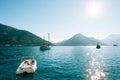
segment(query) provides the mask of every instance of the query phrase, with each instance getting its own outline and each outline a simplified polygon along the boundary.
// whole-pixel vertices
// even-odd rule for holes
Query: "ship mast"
[[[49,42],[50,40],[50,34],[48,32],[48,46],[50,46]]]

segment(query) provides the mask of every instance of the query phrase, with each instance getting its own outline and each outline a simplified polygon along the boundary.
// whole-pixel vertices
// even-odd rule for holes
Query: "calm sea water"
[[[102,47],[101,49],[97,49],[94,47],[84,47],[76,46],[78,47],[72,46],[68,47],[64,46],[54,46],[56,47],[52,47],[51,50],[47,51],[41,51],[40,52],[39,47],[0,47],[0,80],[120,80],[120,47]],[[16,75],[16,70],[18,67],[20,63],[20,60],[22,56],[35,56],[35,57],[37,61],[37,70],[35,74],[30,74],[25,76],[25,77],[21,75]]]

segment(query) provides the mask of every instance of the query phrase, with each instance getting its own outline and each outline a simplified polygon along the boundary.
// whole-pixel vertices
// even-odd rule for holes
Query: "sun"
[[[88,3],[85,8],[85,13],[88,17],[93,18],[97,18],[101,16],[103,12],[103,6],[100,2],[94,1],[92,1]]]

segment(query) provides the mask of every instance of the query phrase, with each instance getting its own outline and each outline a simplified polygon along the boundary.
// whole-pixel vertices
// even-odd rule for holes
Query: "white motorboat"
[[[37,63],[33,56],[26,56],[26,57],[24,57],[21,59],[21,63],[16,72],[16,74],[22,74],[22,73],[34,73],[36,70],[37,69]],[[27,58],[27,59],[26,58]],[[29,59],[28,59],[29,58]],[[26,60],[25,60],[26,59]]]

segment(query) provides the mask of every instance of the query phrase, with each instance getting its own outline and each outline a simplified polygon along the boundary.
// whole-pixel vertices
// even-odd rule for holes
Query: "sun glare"
[[[102,4],[99,2],[95,0],[92,0],[92,1],[88,3],[85,7],[85,13],[88,17],[93,18],[97,18],[101,16],[102,16],[103,12],[103,8],[104,9]]]

